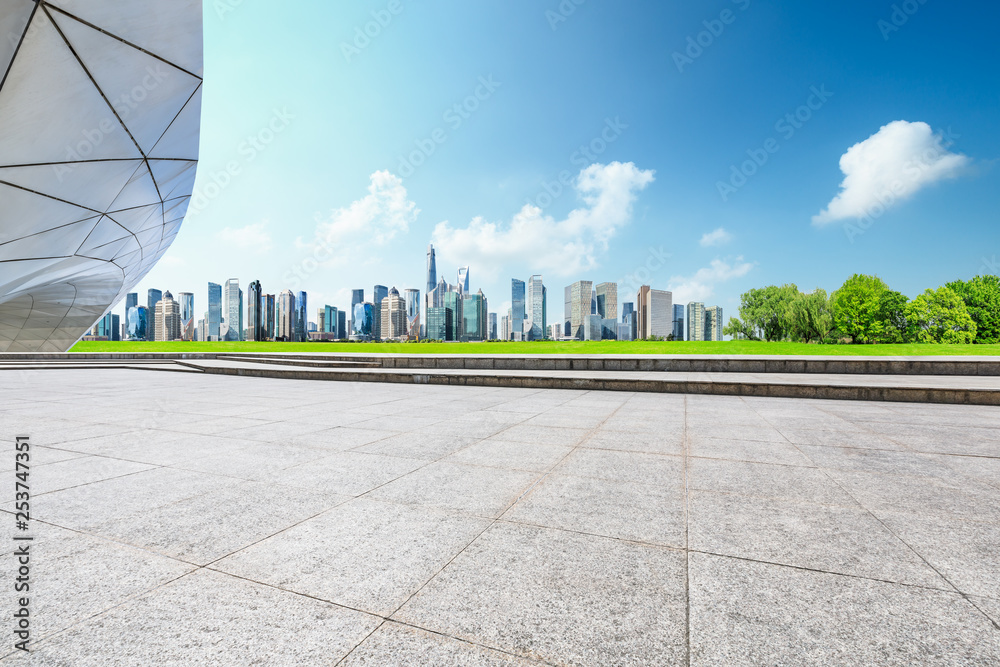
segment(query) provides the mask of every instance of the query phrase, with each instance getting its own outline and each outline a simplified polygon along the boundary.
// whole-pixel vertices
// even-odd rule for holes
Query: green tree
[[[808,294],[798,293],[796,297],[787,304],[784,319],[786,325],[788,337],[795,341],[800,341],[808,343],[821,340],[827,337],[834,328],[833,315],[828,295],[824,290],[818,289]]]
[[[907,298],[899,292],[892,291],[879,277],[860,274],[855,274],[844,283],[841,288],[834,293],[831,299],[835,326],[842,334],[851,337],[853,343],[891,343],[902,342],[906,331],[906,311]]]
[[[974,342],[976,338],[977,328],[962,299],[956,292],[947,287],[940,287],[936,290],[928,289],[906,306],[907,334],[908,341],[922,343],[944,343],[953,344]]]
[[[731,318],[729,323],[724,328],[724,334],[741,337],[750,340],[780,341],[786,338],[788,333],[787,312],[788,307],[800,294],[795,284],[752,289],[741,296],[741,303],[739,311],[739,320]]]
[[[950,282],[946,286],[956,293],[965,303],[968,313],[976,325],[976,343],[1000,343],[1000,277],[994,275],[977,276],[969,281],[959,281]]]

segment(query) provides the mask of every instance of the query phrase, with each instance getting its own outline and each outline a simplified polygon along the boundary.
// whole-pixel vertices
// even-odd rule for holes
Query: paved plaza
[[[1000,663],[1000,407],[512,388],[307,381],[118,369],[0,371],[0,498],[8,539],[14,534],[14,435],[31,436],[32,654],[12,653],[15,559],[2,558],[4,663],[42,665],[844,665],[995,665]]]

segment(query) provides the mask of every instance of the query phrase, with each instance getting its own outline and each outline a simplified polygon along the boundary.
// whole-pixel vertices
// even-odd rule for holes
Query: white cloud
[[[700,245],[704,247],[708,247],[725,244],[732,240],[732,235],[723,228],[720,227],[711,232],[704,234],[700,241]]]
[[[562,221],[546,215],[537,207],[526,205],[508,223],[488,221],[477,216],[466,227],[452,227],[448,221],[439,223],[434,230],[432,239],[439,257],[448,262],[464,265],[472,265],[479,275],[489,279],[495,278],[503,268],[513,263],[523,263],[535,271],[563,276],[578,274],[598,266],[599,256],[607,250],[610,239],[630,221],[637,193],[654,181],[654,171],[640,170],[632,163],[613,162],[607,165],[594,164],[581,171],[574,186],[586,205],[571,211]]]
[[[860,218],[877,213],[912,196],[923,188],[941,180],[958,177],[971,160],[966,156],[949,152],[949,144],[941,134],[936,134],[927,123],[919,122],[895,121],[883,127],[868,139],[851,147],[840,159],[840,169],[845,175],[840,192],[822,212],[813,217],[813,224],[822,225],[846,218]]]
[[[346,207],[334,210],[327,218],[318,220],[315,237],[307,242],[297,238],[296,244],[299,249],[313,251],[314,256],[323,258],[322,264],[336,264],[353,257],[357,259],[366,257],[360,250],[372,246],[382,246],[388,243],[400,233],[406,233],[419,212],[414,202],[410,201],[400,178],[386,171],[378,171],[371,175],[367,195]]]
[[[669,289],[673,294],[673,303],[682,304],[694,301],[707,301],[713,296],[716,285],[733,279],[745,276],[754,268],[755,263],[746,262],[742,256],[738,256],[731,260],[714,259],[708,267],[700,268],[692,277],[676,276],[670,279]]]
[[[216,234],[217,238],[228,245],[242,251],[258,254],[266,252],[271,249],[272,237],[267,230],[268,220],[238,228],[226,226]]]

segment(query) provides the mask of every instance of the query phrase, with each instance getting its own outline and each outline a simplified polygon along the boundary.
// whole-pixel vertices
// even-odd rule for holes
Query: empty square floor
[[[258,379],[133,370],[88,370],[0,372],[0,505],[8,537],[31,535],[31,656],[15,650],[9,629],[0,662],[39,665],[536,665],[758,665],[762,664],[987,665],[1000,663],[1000,408],[960,406]],[[28,533],[15,530],[15,435],[30,435],[31,522]],[[3,618],[14,618],[16,559],[2,558]]]

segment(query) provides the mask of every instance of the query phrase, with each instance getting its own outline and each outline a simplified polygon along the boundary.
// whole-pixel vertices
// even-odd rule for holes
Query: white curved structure
[[[192,194],[198,156],[202,81],[202,8],[200,0],[1,0],[0,5],[0,352],[66,351],[159,261],[177,234]]]

